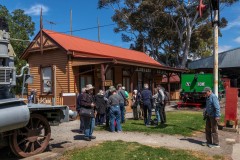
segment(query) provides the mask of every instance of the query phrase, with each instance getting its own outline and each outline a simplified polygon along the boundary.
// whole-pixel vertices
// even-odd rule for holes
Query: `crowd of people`
[[[91,139],[95,139],[96,137],[92,135],[95,125],[106,125],[109,129],[110,132],[121,132],[122,128],[121,123],[125,123],[125,118],[126,106],[128,105],[128,101],[132,100],[131,107],[133,110],[133,118],[136,120],[143,119],[146,126],[150,126],[152,114],[152,109],[155,108],[157,123],[162,124],[166,122],[165,107],[166,101],[166,97],[164,89],[159,85],[155,90],[154,96],[149,89],[148,84],[144,84],[144,88],[142,91],[138,90],[134,90],[131,99],[128,93],[123,85],[119,84],[115,87],[111,85],[105,93],[102,89],[94,96],[93,93],[94,88],[91,84],[87,84],[85,88],[82,88],[81,92],[78,96],[77,101],[77,110],[80,116],[80,132],[85,134],[84,139],[91,142]]]
[[[95,125],[106,125],[109,129],[110,132],[122,132],[122,128],[121,123],[125,123],[125,114],[127,102],[129,98],[128,92],[127,92],[122,84],[118,84],[116,89],[114,86],[110,86],[108,90],[105,92],[101,90],[95,95],[93,95],[93,91],[94,87],[89,83],[84,89],[83,87],[77,99],[77,110],[80,116],[80,132],[84,133],[84,140],[89,141],[96,138],[93,134],[94,129]],[[136,120],[143,119],[146,126],[150,126],[152,123],[152,109],[155,108],[156,122],[154,125],[162,124],[166,123],[166,119],[165,108],[166,103],[169,99],[169,95],[160,84],[154,90],[153,95],[150,89],[149,91],[149,85],[146,83],[144,86],[143,90],[134,90],[131,99],[132,100],[131,107],[133,110],[133,118]],[[219,120],[220,114],[220,107],[217,96],[213,94],[211,88],[205,87],[203,91],[206,96],[206,109],[204,113],[204,118],[206,121],[206,126],[205,130],[207,142],[204,142],[203,145],[206,145],[212,148],[219,147],[219,143],[218,134],[217,124]]]

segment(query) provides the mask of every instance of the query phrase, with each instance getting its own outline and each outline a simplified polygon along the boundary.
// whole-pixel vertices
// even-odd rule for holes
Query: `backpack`
[[[170,101],[170,96],[169,92],[165,91],[163,91],[165,96],[164,101],[166,102]]]
[[[160,91],[158,91],[158,95],[156,100],[158,103],[162,103],[163,99],[162,95],[161,95]]]

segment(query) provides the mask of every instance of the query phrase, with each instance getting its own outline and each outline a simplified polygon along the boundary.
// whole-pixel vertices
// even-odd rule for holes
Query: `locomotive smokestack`
[[[5,18],[0,18],[0,59],[4,58],[8,58],[9,57],[8,52],[8,47],[10,36],[8,30],[8,26],[6,22]],[[5,65],[3,63],[3,59],[2,62],[2,64],[0,64],[1,65]]]

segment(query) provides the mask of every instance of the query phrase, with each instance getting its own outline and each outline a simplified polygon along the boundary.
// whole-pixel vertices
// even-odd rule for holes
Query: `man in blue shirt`
[[[219,147],[218,129],[218,122],[221,116],[220,109],[219,101],[217,97],[212,91],[210,87],[205,87],[203,91],[206,95],[206,108],[205,112],[206,118],[206,126],[205,131],[207,143],[203,143],[207,145],[211,148],[219,148],[220,146]]]
[[[144,86],[144,88],[142,92],[141,93],[141,98],[143,103],[144,117],[144,122],[146,126],[149,126],[150,121],[152,114],[152,93],[149,89],[149,87],[147,83],[145,83]]]

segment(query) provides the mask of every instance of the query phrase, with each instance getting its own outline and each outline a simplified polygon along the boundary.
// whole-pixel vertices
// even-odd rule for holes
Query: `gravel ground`
[[[70,122],[61,124],[60,126],[56,126],[52,127],[52,139],[50,143],[51,145],[51,151],[50,153],[54,154],[55,152],[55,157],[59,156],[67,149],[72,149],[76,147],[80,148],[95,145],[104,141],[113,141],[120,140],[128,142],[137,142],[142,144],[151,146],[156,147],[163,147],[179,149],[190,150],[204,153],[211,156],[216,155],[220,155],[225,156],[229,159],[237,160],[240,156],[239,139],[239,134],[231,132],[221,131],[220,129],[219,134],[220,143],[221,147],[219,148],[211,149],[205,146],[200,145],[205,139],[205,133],[201,132],[196,133],[193,137],[175,136],[171,136],[163,134],[147,134],[135,132],[131,132],[113,133],[105,131],[95,131],[94,134],[97,138],[96,140],[92,140],[91,142],[87,142],[83,140],[83,135],[78,133],[79,124],[80,124],[79,120],[75,120]],[[30,159],[34,159],[38,158],[44,159],[53,159],[47,155],[47,157],[43,158],[41,154],[30,158]],[[126,118],[130,118],[132,114],[128,113]],[[173,110],[169,108],[168,110]]]
[[[196,133],[193,137],[175,136],[171,136],[163,134],[147,134],[135,132],[131,132],[113,133],[105,131],[95,131],[94,134],[97,138],[96,140],[92,140],[91,142],[87,142],[83,140],[83,135],[78,133],[79,125],[80,124],[79,120],[77,120],[63,123],[58,126],[51,126],[52,134],[50,144],[48,151],[38,155],[29,158],[25,158],[25,160],[30,160],[43,159],[45,160],[56,159],[62,155],[64,151],[73,149],[77,147],[82,148],[91,146],[96,145],[104,141],[111,141],[120,140],[128,142],[137,142],[142,144],[151,146],[156,147],[163,147],[179,149],[190,150],[204,153],[211,156],[216,155],[221,155],[225,156],[229,159],[238,160],[240,156],[240,151],[239,134],[231,132],[219,131],[219,135],[220,143],[221,147],[213,149],[201,145],[202,142],[205,141],[205,136],[203,132]],[[9,150],[5,149],[6,150],[0,150],[0,159],[9,159]],[[175,107],[167,107],[167,111],[175,110]],[[128,113],[126,118],[131,118],[133,113]]]

